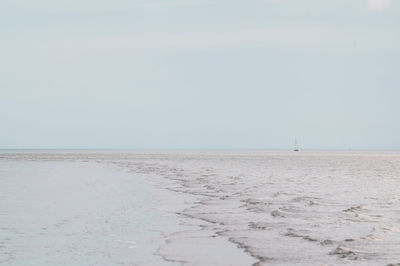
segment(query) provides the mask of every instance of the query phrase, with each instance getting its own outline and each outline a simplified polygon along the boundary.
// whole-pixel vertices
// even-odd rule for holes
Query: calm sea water
[[[151,196],[153,192],[151,187],[142,176],[125,173],[109,166],[91,162],[65,162],[0,160],[0,263],[7,265],[103,265],[118,264],[159,265],[165,263],[160,257],[152,255],[162,242],[158,233],[151,230],[151,226],[160,216],[152,207]]]

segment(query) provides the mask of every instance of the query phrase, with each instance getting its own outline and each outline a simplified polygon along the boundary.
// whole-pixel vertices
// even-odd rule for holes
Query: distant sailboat
[[[294,151],[297,152],[299,151],[297,140],[295,137],[295,140]]]

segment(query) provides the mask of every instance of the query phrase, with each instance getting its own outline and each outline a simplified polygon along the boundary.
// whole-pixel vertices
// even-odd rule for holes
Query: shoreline
[[[224,237],[215,238],[209,235],[214,232],[203,230],[204,222],[179,215],[181,211],[191,206],[198,199],[190,195],[175,192],[166,188],[170,181],[158,176],[146,176],[136,172],[119,161],[73,160],[58,159],[54,160],[44,160],[33,155],[29,160],[0,159],[0,173],[4,187],[14,192],[14,196],[5,194],[0,215],[8,218],[3,221],[1,232],[3,236],[0,240],[3,244],[0,250],[0,261],[13,265],[26,264],[25,257],[31,257],[30,261],[41,263],[52,262],[60,264],[87,261],[102,265],[124,264],[151,265],[181,265],[183,262],[188,265],[204,265],[208,264],[219,265],[250,265],[254,261]],[[10,177],[14,176],[23,179],[17,183],[11,179],[5,180],[5,174]],[[20,182],[23,182],[27,196],[17,196],[22,193]],[[230,260],[223,256],[220,251],[230,253]],[[41,194],[40,202],[34,199],[37,192]],[[75,197],[68,199],[72,187]],[[96,209],[98,204],[102,204],[102,210]],[[20,222],[14,225],[17,215]],[[19,209],[13,209],[16,204],[20,205]],[[31,209],[32,203],[38,209]],[[32,240],[26,241],[24,235]],[[47,212],[55,212],[51,216]],[[142,193],[145,197],[139,195],[131,196]],[[34,250],[28,247],[34,245]],[[14,234],[15,229],[20,233]],[[60,186],[66,186],[66,190]],[[83,243],[80,239],[86,239]]]

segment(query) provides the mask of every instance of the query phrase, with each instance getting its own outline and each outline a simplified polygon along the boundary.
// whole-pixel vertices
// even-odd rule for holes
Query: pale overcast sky
[[[394,0],[173,0],[56,0],[1,0],[0,8],[0,148],[135,148],[288,149],[292,148],[296,136],[302,149],[400,149],[400,1]]]

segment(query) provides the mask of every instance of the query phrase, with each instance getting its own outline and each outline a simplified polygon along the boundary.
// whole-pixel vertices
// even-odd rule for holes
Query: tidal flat
[[[270,265],[400,265],[400,152],[297,152],[231,151],[12,151],[2,151],[0,157],[0,264],[11,265]]]

